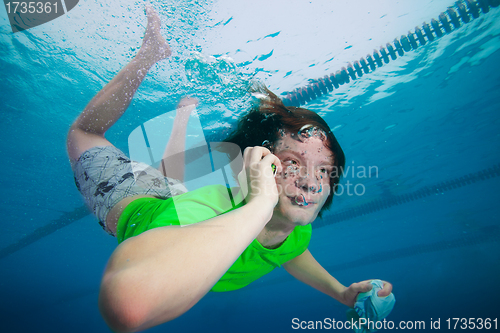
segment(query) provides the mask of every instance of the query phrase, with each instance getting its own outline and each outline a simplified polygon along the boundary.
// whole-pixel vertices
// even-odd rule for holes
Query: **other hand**
[[[361,282],[351,284],[351,285],[344,290],[339,301],[344,304],[352,308],[353,308],[357,298],[358,294],[370,291],[374,286],[369,282],[372,280],[366,280]],[[380,297],[385,297],[389,295],[392,291],[392,284],[391,284],[383,280],[383,288],[376,294]]]

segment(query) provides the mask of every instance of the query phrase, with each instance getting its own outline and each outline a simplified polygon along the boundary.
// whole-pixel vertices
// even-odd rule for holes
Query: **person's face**
[[[318,137],[313,137],[297,139],[297,135],[293,136],[288,134],[278,141],[274,149],[274,154],[281,160],[283,171],[275,176],[279,192],[279,201],[274,210],[273,217],[278,218],[285,219],[297,225],[306,225],[313,222],[327,199],[331,191],[329,176],[333,169],[334,161],[334,157],[332,153],[324,144],[323,140]]]

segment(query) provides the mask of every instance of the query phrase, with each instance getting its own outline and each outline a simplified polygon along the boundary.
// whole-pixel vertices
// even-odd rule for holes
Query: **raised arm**
[[[258,235],[272,216],[273,210],[278,200],[278,195],[271,164],[281,167],[279,159],[263,147],[246,148],[244,157],[250,192],[246,199],[248,203],[244,206],[230,212],[199,223],[183,227],[161,227],[144,232],[121,243],[111,256],[102,281],[99,299],[99,306],[105,320],[112,329],[121,332],[131,332],[148,328],[176,318],[188,310],[203,297],[229,268],[243,251]]]
[[[340,302],[352,308],[354,305],[358,294],[364,292],[371,290],[372,286],[369,282],[369,280],[351,284],[349,287],[346,287],[339,282],[322,267],[315,259],[308,249],[303,254],[295,258],[283,265],[286,270],[293,276],[299,280],[328,295]],[[382,297],[387,296],[392,292],[392,286],[390,283],[384,282],[384,289],[378,292],[378,296]]]
[[[105,320],[112,329],[121,332],[133,332],[146,329],[174,319],[186,312],[204,296],[229,268],[238,257],[259,233],[267,222],[260,214],[254,214],[263,208],[248,204],[239,209],[187,227],[162,227],[153,229],[124,241],[114,252],[108,264],[101,286],[99,298],[99,306]]]

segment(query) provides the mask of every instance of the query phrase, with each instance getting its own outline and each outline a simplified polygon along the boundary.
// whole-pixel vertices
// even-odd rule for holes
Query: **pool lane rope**
[[[365,57],[348,64],[347,67],[343,67],[335,72],[318,79],[312,79],[307,86],[298,88],[291,92],[285,92],[286,96],[282,98],[284,104],[291,106],[301,106],[333,91],[341,86],[372,72],[400,56],[404,56],[405,52],[409,52],[427,44],[442,36],[460,28],[462,24],[466,24],[477,18],[482,14],[488,13],[491,7],[498,7],[500,4],[500,0],[460,0],[439,15],[438,20],[432,18],[429,24],[424,22],[421,27],[417,26],[413,32],[409,31],[407,35],[402,35],[399,39],[395,38],[393,42],[374,50],[373,54],[369,54]]]
[[[446,192],[489,179],[500,177],[500,163],[491,167],[459,177],[438,183],[423,187],[415,191],[398,195],[394,195],[373,200],[367,203],[329,215],[324,219],[318,221],[313,224],[313,228],[317,228],[326,226],[368,215],[374,213],[399,205],[417,201],[424,198],[443,194]]]
[[[478,246],[486,244],[496,243],[500,242],[500,227],[496,224],[483,227],[475,228],[460,236],[451,237],[446,239],[434,242],[404,246],[400,248],[369,254],[361,258],[348,262],[326,266],[324,268],[328,271],[334,272],[372,265],[419,255],[423,255],[443,251],[469,246]]]
[[[488,168],[446,181],[424,187],[412,192],[373,200],[369,202],[328,216],[323,219],[314,222],[313,228],[319,228],[364,216],[384,210],[392,207],[435,195],[440,195],[446,192],[479,182],[498,177],[500,177],[500,163]],[[64,213],[57,219],[50,222],[46,225],[35,229],[32,233],[27,235],[7,246],[0,249],[0,260],[51,234],[64,227],[83,218],[91,215],[84,204],[70,212]]]
[[[455,6],[448,9],[439,15],[439,22],[433,18],[430,25],[424,22],[422,28],[416,27],[414,33],[410,31],[407,35],[402,35],[400,39],[395,39],[393,44],[387,43],[385,48],[381,46],[380,53],[375,49],[373,54],[354,62],[354,66],[350,63],[337,72],[312,81],[307,87],[299,88],[293,92],[289,92],[283,100],[286,105],[300,106],[336,89],[341,85],[347,83],[373,71],[377,68],[389,63],[389,57],[393,60],[397,60],[397,55],[402,56],[406,53],[457,29],[461,26],[460,19],[465,24],[479,17],[481,13],[488,13],[491,7],[496,7],[500,6],[500,0],[462,0],[456,2]],[[373,213],[397,205],[464,186],[478,181],[500,176],[500,164],[493,167],[449,181],[426,187],[415,192],[398,196],[392,198],[375,200],[367,204],[335,214],[327,220],[315,222],[314,227],[320,227],[352,219],[361,216]],[[36,229],[30,234],[5,247],[0,249],[0,259],[4,258],[33,243],[76,221],[89,215],[88,211],[85,206],[81,206],[68,213],[64,213],[60,218],[52,221],[46,225]]]

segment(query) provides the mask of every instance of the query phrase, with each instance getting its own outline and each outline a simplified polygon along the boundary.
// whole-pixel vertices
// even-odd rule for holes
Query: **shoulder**
[[[312,233],[312,228],[311,224],[307,224],[309,225],[301,226],[296,226],[293,231],[290,235],[289,237],[291,242],[289,243],[293,243],[295,247],[296,246],[300,244],[301,245],[303,245],[307,247],[310,241]]]

